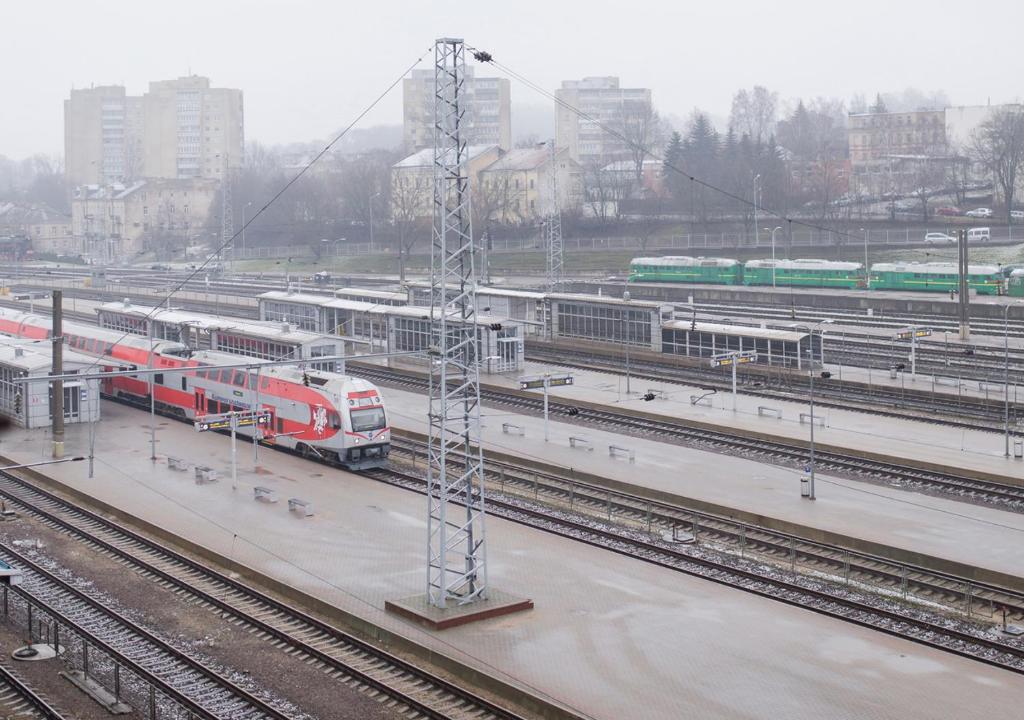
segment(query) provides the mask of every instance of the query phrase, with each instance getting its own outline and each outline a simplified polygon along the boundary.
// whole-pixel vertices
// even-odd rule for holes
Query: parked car
[[[993,217],[993,212],[990,208],[986,208],[982,207],[971,210],[965,213],[966,216],[974,218],[989,218]]]
[[[947,234],[938,232],[932,232],[925,235],[924,242],[932,244],[940,244],[957,242],[955,238]]]
[[[967,234],[968,242],[972,243],[979,242],[991,242],[991,232],[989,227],[982,227],[980,228],[973,228],[969,230]]]
[[[959,209],[955,207],[949,206],[940,207],[935,210],[935,214],[939,216],[959,216],[961,213]]]
[[[1018,220],[1024,220],[1024,210],[1011,210],[1010,215],[1011,219]]]

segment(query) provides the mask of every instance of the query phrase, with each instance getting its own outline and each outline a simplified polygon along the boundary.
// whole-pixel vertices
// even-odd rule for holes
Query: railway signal
[[[552,374],[546,373],[540,376],[525,376],[519,379],[520,390],[543,389],[544,435],[545,442],[549,441],[549,387],[555,387],[573,385],[573,376],[569,374]],[[579,414],[577,409],[570,408],[569,415]]]
[[[737,374],[736,369],[737,365],[756,362],[758,356],[755,351],[733,351],[728,353],[716,355],[711,358],[710,363],[711,367],[722,367],[727,366],[731,367],[732,373],[732,388],[733,410],[735,413],[737,409]]]

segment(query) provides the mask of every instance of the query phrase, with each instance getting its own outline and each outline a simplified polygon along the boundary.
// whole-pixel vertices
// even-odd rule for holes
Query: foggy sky
[[[593,75],[619,75],[624,86],[652,87],[655,105],[663,115],[687,116],[695,106],[726,117],[735,90],[763,83],[782,98],[867,95],[913,86],[925,91],[944,90],[955,105],[1009,102],[1024,98],[1024,2],[991,0],[950,6],[922,0],[848,3],[781,0],[778,4],[737,0],[730,2],[561,0],[500,2],[454,0],[350,2],[346,0],[190,0],[130,2],[40,0],[4,4],[4,31],[0,49],[5,103],[0,113],[0,154],[19,159],[34,153],[63,153],[63,101],[72,87],[123,83],[130,94],[143,94],[149,81],[194,73],[210,77],[213,85],[244,90],[246,138],[272,144],[324,138],[347,123],[421,54],[428,68],[435,37],[458,36],[551,91],[564,79]],[[360,126],[401,123],[400,85]],[[550,103],[512,79],[513,105]],[[483,68],[478,74],[501,74]]]

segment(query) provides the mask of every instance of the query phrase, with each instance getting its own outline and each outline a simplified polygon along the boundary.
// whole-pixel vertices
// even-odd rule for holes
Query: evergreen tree
[[[681,171],[684,161],[684,145],[682,135],[675,130],[671,136],[665,152],[663,167],[663,175],[666,187],[673,198],[681,201],[685,196],[687,182]]]

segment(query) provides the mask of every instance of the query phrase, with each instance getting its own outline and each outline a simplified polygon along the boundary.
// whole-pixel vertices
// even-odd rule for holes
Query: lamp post
[[[860,228],[861,232],[863,233],[864,241],[864,265],[866,277],[867,289],[870,289],[870,280],[871,282],[868,259],[868,231],[864,228]]]
[[[772,283],[773,289],[776,288],[776,269],[775,265],[776,259],[776,249],[775,232],[782,230],[782,227],[778,226],[771,230],[771,240],[772,262]],[[767,232],[769,228],[765,228]]]

